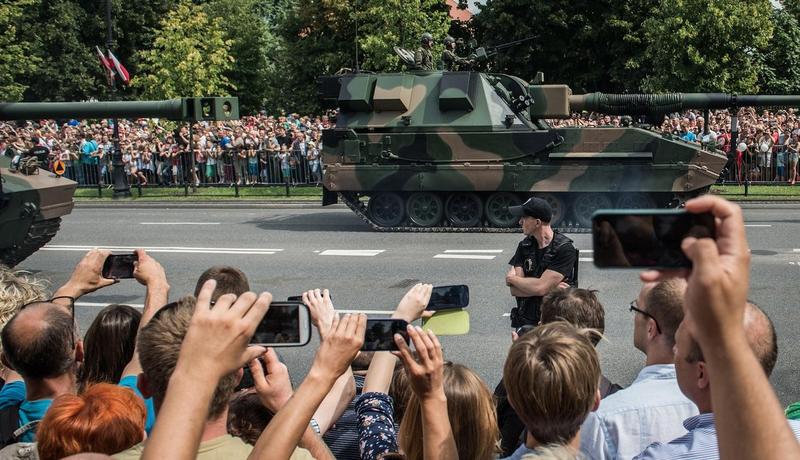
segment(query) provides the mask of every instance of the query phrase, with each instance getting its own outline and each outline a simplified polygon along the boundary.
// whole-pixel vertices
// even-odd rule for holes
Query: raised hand
[[[302,299],[304,304],[309,307],[312,322],[319,331],[321,337],[324,338],[330,329],[336,314],[334,307],[330,298],[329,289],[316,289],[307,291],[302,294]]]
[[[393,318],[402,319],[410,323],[420,318],[425,310],[430,300],[433,287],[432,284],[426,284],[418,283],[409,290],[400,301],[392,317]]]
[[[408,334],[417,352],[417,360],[413,356],[403,337],[396,333],[394,338],[399,350],[398,354],[403,362],[412,390],[421,401],[428,398],[444,396],[443,377],[444,362],[442,348],[438,339],[432,331],[425,331],[420,328],[409,325],[407,328]]]

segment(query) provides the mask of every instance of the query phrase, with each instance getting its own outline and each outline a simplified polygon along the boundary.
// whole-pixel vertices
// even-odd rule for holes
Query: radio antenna
[[[354,13],[355,23],[355,72],[358,73],[359,71],[359,55],[358,32],[358,13],[356,9]],[[355,8],[355,2],[354,5]]]

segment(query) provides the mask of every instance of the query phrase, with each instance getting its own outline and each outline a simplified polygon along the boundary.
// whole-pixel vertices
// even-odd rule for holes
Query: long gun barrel
[[[742,107],[800,107],[800,95],[739,95],[719,93],[678,93],[656,94],[617,94],[593,93],[574,96],[567,85],[529,85],[528,90],[532,100],[531,115],[533,119],[550,118],[569,118],[573,112],[590,111],[613,115],[637,115],[660,116],[674,112],[680,112],[690,109],[724,109]]]
[[[104,118],[163,118],[186,121],[219,120],[239,119],[238,99],[234,97],[199,97],[154,101],[69,102],[17,103],[0,103],[0,120],[61,119],[72,118],[81,119]]]
[[[569,97],[570,108],[574,111],[586,110],[600,112],[612,115],[662,114],[683,111],[687,109],[723,109],[739,107],[759,107],[800,106],[800,96],[786,95],[739,95],[719,93],[679,93],[657,94],[615,94],[592,93],[583,95],[574,95]]]

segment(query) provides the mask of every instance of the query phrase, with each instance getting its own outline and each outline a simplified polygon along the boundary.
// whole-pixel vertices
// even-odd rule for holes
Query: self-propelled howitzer
[[[0,153],[0,263],[13,267],[51,240],[60,227],[61,216],[71,213],[73,206],[73,195],[77,186],[76,182],[37,167],[9,169],[12,158]],[[110,102],[9,103],[0,103],[0,120],[81,119],[104,118],[162,118],[187,121],[239,119],[237,98],[211,98],[188,98],[158,101]],[[23,158],[22,163],[31,164]],[[26,152],[17,152],[21,157]]]
[[[563,229],[589,229],[592,212],[600,208],[637,208],[666,207],[707,191],[717,180],[727,160],[722,152],[640,127],[554,127],[546,120],[570,117],[583,109],[611,114],[648,115],[658,122],[664,114],[691,108],[703,109],[734,108],[741,106],[800,106],[799,96],[740,96],[717,94],[610,95],[598,93],[574,96],[566,85],[529,84],[516,76],[489,73],[428,71],[385,74],[357,73],[323,77],[318,80],[318,94],[324,106],[339,109],[335,126],[323,132],[323,162],[325,167],[323,205],[341,200],[377,230],[402,231],[514,231],[518,221],[506,209],[533,194],[549,200],[554,209],[553,226]]]

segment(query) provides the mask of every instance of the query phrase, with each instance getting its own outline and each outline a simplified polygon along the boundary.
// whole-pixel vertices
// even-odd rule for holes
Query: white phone
[[[310,341],[311,333],[311,326],[310,313],[307,306],[298,302],[272,302],[265,316],[258,326],[251,340],[251,344],[273,347],[288,347],[305,345]]]

